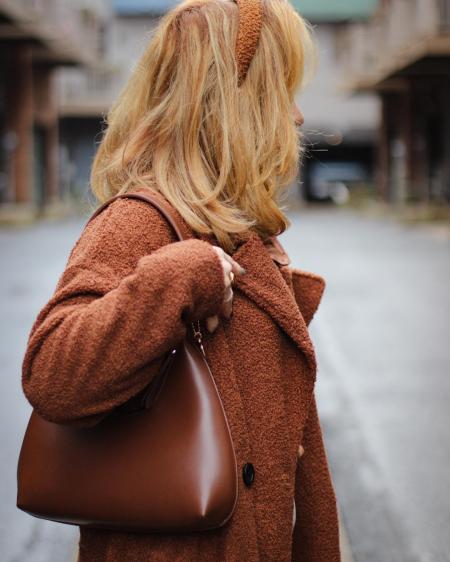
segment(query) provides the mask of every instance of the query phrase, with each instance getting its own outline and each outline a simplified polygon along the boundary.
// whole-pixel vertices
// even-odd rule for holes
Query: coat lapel
[[[291,289],[307,326],[309,325],[320,303],[326,284],[324,278],[314,273],[305,270],[284,266],[288,266],[292,262],[285,250],[276,236],[272,236],[265,244],[272,259],[280,265],[280,271]]]
[[[285,332],[300,349],[304,355],[314,379],[316,375],[316,358],[314,349],[307,326],[298,306],[296,299],[279,269],[275,264],[258,234],[252,231],[247,231],[242,237],[241,244],[232,256],[241,266],[245,268],[247,273],[242,276],[236,276],[235,287],[243,293],[270,316]]]
[[[232,256],[248,272],[243,276],[236,276],[235,287],[243,293],[259,307],[267,313],[301,350],[308,364],[310,375],[315,382],[317,366],[314,347],[308,331],[307,325],[298,304],[297,293],[291,290],[286,280],[275,263],[263,241],[256,232],[248,230],[243,233],[237,234],[235,238],[239,246]],[[183,218],[167,201],[178,217],[178,222],[183,234],[187,238],[196,236],[211,243],[214,238],[208,234],[195,234]],[[283,258],[279,264],[289,263],[288,255],[285,263]],[[280,245],[279,249],[282,255],[284,250]],[[308,310],[313,307],[312,303]]]
[[[289,270],[288,274],[291,281],[294,294],[302,315],[307,326],[309,325],[319,305],[326,286],[324,278],[314,273],[300,269],[290,268],[285,268]]]

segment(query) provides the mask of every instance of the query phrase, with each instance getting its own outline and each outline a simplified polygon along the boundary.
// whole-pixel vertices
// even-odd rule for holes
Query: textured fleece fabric
[[[233,256],[248,272],[236,280],[233,314],[229,320],[223,319],[213,335],[206,331],[203,319],[219,312],[225,290],[220,260],[210,244],[218,242],[208,236],[176,242],[174,233],[160,213],[146,202],[118,198],[90,222],[77,240],[53,295],[33,323],[23,362],[23,387],[27,398],[41,416],[55,422],[85,426],[96,424],[114,408],[145,387],[161,365],[162,355],[183,339],[191,321],[199,319],[203,327],[205,352],[227,414],[236,452],[239,477],[238,501],[232,517],[224,527],[206,532],[139,534],[80,528],[80,562],[340,562],[337,506],[315,401],[316,359],[308,328],[326,286],[322,277],[275,263],[257,232],[249,231],[237,236],[238,246]],[[255,467],[255,479],[248,488],[242,479],[242,466],[250,461]],[[292,529],[294,498],[297,518]],[[305,452],[299,458],[298,445],[302,444]]]
[[[239,72],[239,84],[244,80],[251,62],[256,51],[259,41],[262,22],[262,5],[260,0],[235,0],[238,6],[239,12],[239,19],[238,34],[236,46],[236,56]]]

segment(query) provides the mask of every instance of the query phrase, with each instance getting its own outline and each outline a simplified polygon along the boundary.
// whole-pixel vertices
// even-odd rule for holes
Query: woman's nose
[[[304,121],[304,117],[303,114],[297,104],[294,101],[293,106],[293,114],[296,124],[299,126],[303,125]]]

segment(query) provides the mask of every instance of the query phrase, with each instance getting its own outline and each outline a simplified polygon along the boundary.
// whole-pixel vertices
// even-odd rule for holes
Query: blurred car
[[[351,161],[331,161],[327,162],[315,162],[311,165],[309,173],[309,179],[306,191],[307,200],[330,202],[337,204],[343,204],[348,201],[352,184],[358,184],[365,182],[369,179],[368,171],[365,165],[359,162]]]

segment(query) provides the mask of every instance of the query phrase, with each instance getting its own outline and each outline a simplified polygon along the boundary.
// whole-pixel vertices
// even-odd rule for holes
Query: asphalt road
[[[293,214],[293,226],[281,239],[291,255],[294,266],[321,274],[328,283],[319,311],[311,324],[311,334],[316,347],[319,366],[317,388],[319,410],[341,514],[348,532],[355,562],[449,562],[450,480],[450,442],[448,438],[450,391],[449,311],[450,241],[385,220],[368,218],[343,210],[316,208]],[[21,392],[20,381],[21,362],[29,331],[37,313],[51,295],[72,246],[85,221],[73,219],[65,222],[43,223],[29,228],[0,230],[0,247],[2,270],[0,277],[0,439],[0,559],[4,562],[65,562],[73,559],[78,530],[69,527],[37,520],[15,509],[17,455],[30,410]]]
[[[355,562],[450,562],[450,441],[449,437],[450,417],[450,240],[426,229],[401,225],[391,220],[370,218],[343,209],[332,211],[322,209],[293,215],[294,225],[281,239],[289,251],[295,266],[318,273],[326,279],[327,284],[321,304],[310,329],[318,357],[317,393],[319,410],[339,505],[349,537]]]
[[[0,230],[0,256],[1,260],[0,291],[0,440],[0,561],[5,562],[64,562],[72,560],[76,542],[77,529],[35,519],[15,508],[16,496],[16,466],[21,441],[30,412],[30,407],[23,396],[21,388],[21,364],[29,332],[36,315],[53,293],[58,277],[63,271],[68,254],[83,224],[78,219],[64,222],[44,223],[31,227]]]

